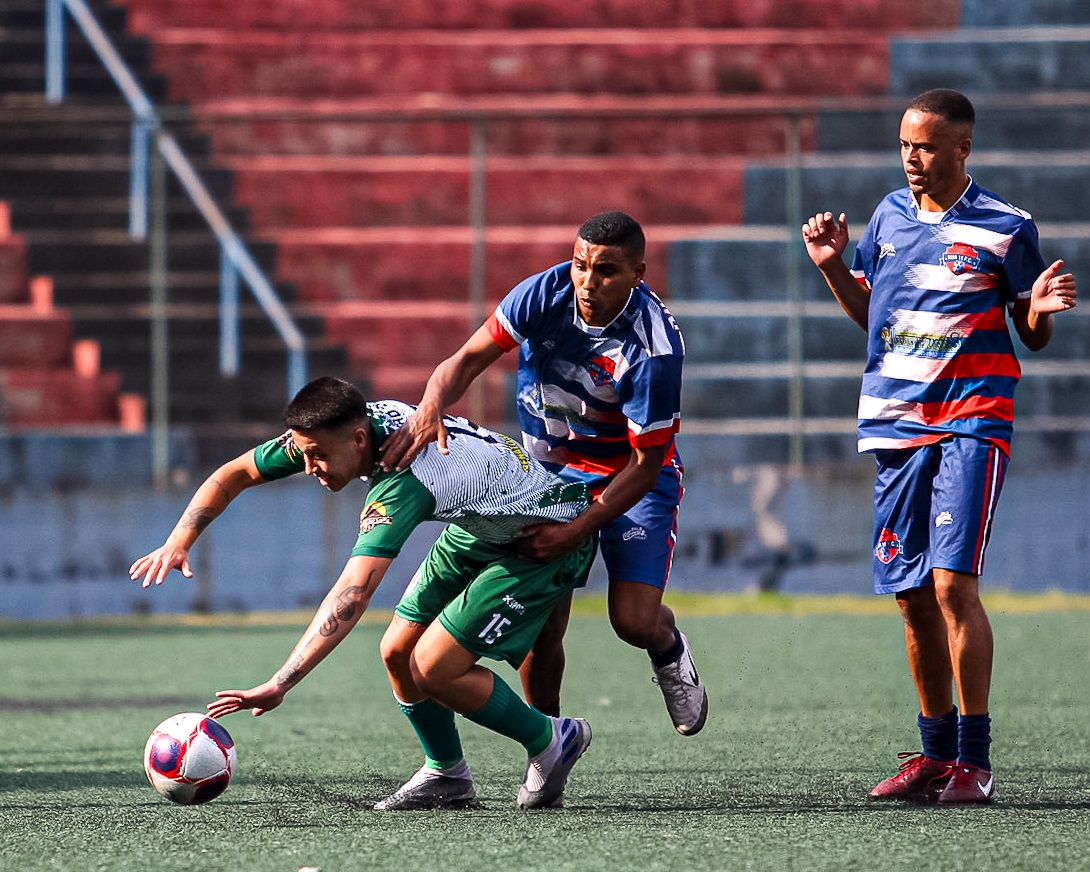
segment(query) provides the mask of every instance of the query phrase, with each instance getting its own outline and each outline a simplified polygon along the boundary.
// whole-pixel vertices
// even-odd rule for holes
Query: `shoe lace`
[[[918,765],[921,765],[926,758],[921,751],[910,751],[908,752],[898,752],[897,757],[901,762],[899,764],[899,771],[903,772]]]
[[[684,706],[689,700],[688,688],[680,676],[680,665],[670,671],[671,667],[666,667],[656,671],[651,680],[653,684],[659,686],[663,694],[671,704]]]

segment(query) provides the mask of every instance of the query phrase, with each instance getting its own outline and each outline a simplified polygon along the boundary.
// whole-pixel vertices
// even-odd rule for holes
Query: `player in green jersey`
[[[561,481],[524,453],[516,441],[457,418],[448,418],[448,455],[431,446],[402,471],[386,472],[377,465],[377,447],[406,421],[415,408],[392,400],[368,404],[358,389],[343,380],[323,376],[302,388],[283,412],[288,432],[221,466],[200,486],[163,546],[134,562],[129,573],[146,587],[163,582],[172,568],[191,578],[189,550],[206,527],[246,488],[300,473],[312,475],[327,489],[337,493],[359,477],[372,480],[357,541],[343,570],[284,665],[268,681],[247,690],[222,690],[207,707],[214,718],[248,708],[257,716],[271,710],[342,641],[359,620],[389,566],[414,528],[427,519],[450,522],[417,570],[383,638],[380,649],[395,696],[422,744],[426,763],[407,783],[374,807],[383,811],[474,806],[476,793],[454,721],[455,712],[525,746],[529,762],[517,802],[523,809],[559,806],[569,771],[591,743],[590,725],[583,719],[548,717],[525,703],[496,673],[477,663],[482,656],[520,665],[558,600],[585,583],[594,550],[589,544],[549,564],[520,558],[515,539],[529,524],[568,522],[590,504],[584,485]]]

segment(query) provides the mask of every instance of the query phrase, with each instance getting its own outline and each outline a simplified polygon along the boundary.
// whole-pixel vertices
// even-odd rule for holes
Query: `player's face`
[[[971,132],[963,125],[952,124],[940,116],[909,109],[902,118],[899,136],[902,163],[909,187],[925,211],[944,211],[952,206],[964,191],[968,183],[965,164],[971,149]]]
[[[372,472],[372,467],[369,435],[366,427],[350,427],[331,430],[312,430],[308,431],[292,430],[292,441],[304,457],[306,474],[315,476],[320,484],[332,492],[338,492],[353,480]]]
[[[574,285],[577,309],[584,322],[590,326],[603,327],[611,323],[626,305],[632,289],[642,281],[645,270],[644,262],[630,259],[620,247],[594,244],[578,237],[575,244],[570,274]]]

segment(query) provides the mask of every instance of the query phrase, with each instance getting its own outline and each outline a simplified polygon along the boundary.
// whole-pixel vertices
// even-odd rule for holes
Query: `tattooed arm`
[[[256,717],[277,707],[283,700],[285,694],[314,669],[348,634],[358,622],[391,562],[391,558],[352,556],[337,581],[326,596],[307,628],[282,667],[266,682],[248,690],[221,690],[216,693],[217,699],[207,705],[209,715],[217,718],[248,707]]]
[[[162,584],[171,569],[179,569],[187,579],[193,575],[189,560],[189,550],[207,526],[225,510],[228,504],[245,489],[267,481],[260,475],[254,460],[254,451],[249,451],[220,467],[202,483],[164,544],[154,551],[135,561],[130,568],[130,578],[135,579],[143,575],[142,587],[149,587],[153,581],[157,585]]]

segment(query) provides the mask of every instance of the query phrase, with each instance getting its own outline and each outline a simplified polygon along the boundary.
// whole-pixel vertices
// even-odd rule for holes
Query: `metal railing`
[[[193,164],[164,125],[158,112],[84,0],[46,0],[46,32],[45,97],[49,103],[58,104],[65,100],[65,11],[71,16],[124,97],[132,113],[130,182],[129,189],[129,235],[140,242],[149,237],[149,211],[156,219],[150,226],[152,341],[152,380],[149,400],[153,430],[153,461],[158,477],[167,467],[168,387],[168,366],[166,316],[166,185],[162,173],[169,168],[216,237],[220,248],[219,362],[221,374],[232,377],[239,371],[239,277],[243,279],[288,349],[287,395],[291,397],[307,380],[306,340],[266,276],[209,192]]]

